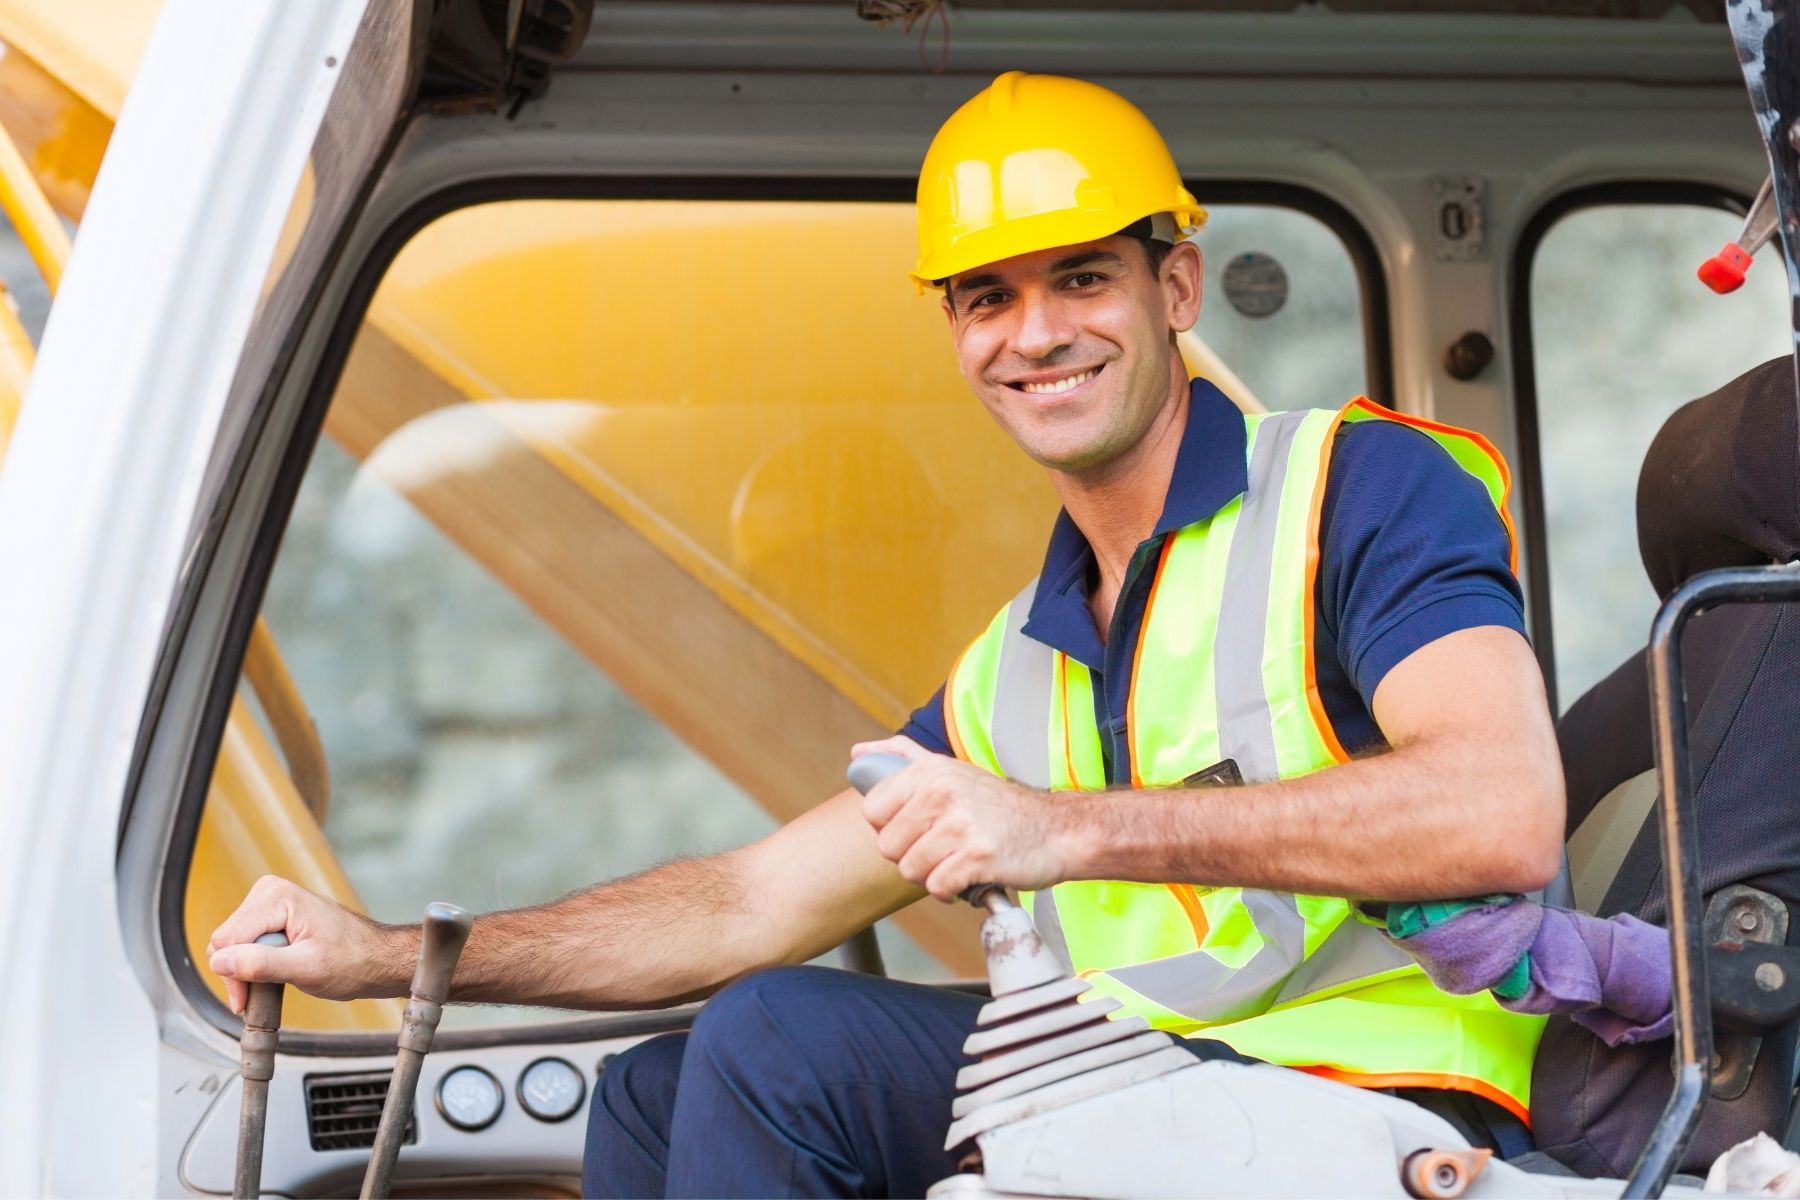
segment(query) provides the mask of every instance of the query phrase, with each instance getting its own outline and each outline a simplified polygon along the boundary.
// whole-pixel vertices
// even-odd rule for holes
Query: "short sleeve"
[[[940,754],[951,755],[953,751],[950,745],[945,722],[944,705],[944,689],[941,685],[929,702],[914,711],[906,723],[896,733],[908,737],[927,750]]]
[[[1525,634],[1521,591],[1511,568],[1509,536],[1484,487],[1425,433],[1391,421],[1373,420],[1343,427],[1336,445],[1321,512],[1320,615],[1335,643],[1340,663],[1366,705],[1391,668],[1428,643],[1468,627],[1503,626]]]

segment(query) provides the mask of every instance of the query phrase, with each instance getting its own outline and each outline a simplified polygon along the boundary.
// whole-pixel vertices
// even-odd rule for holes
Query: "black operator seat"
[[[1727,606],[1697,617],[1683,641],[1703,889],[1707,897],[1739,883],[1765,891],[1789,908],[1788,945],[1800,944],[1800,605]],[[1673,413],[1653,441],[1638,478],[1637,517],[1641,557],[1656,592],[1663,597],[1698,572],[1720,567],[1787,562],[1800,555],[1800,452],[1797,448],[1793,361],[1786,357],[1766,363]],[[1652,808],[1655,794],[1646,653],[1639,651],[1574,703],[1557,725],[1568,792],[1569,851],[1578,905],[1603,917],[1627,912],[1659,925],[1667,921],[1659,838]],[[1582,1175],[1624,1176],[1635,1161],[1672,1090],[1671,1041],[1612,1049],[1567,1018],[1552,1018],[1538,1053],[1533,1081],[1533,1127],[1541,1148]],[[1795,1030],[1791,1028],[1751,1045],[1748,1077],[1709,1102],[1680,1169],[1703,1173],[1713,1157],[1760,1130],[1783,1136],[1793,1089]]]

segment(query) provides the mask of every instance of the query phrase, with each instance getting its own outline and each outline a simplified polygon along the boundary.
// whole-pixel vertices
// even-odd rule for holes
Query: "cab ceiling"
[[[957,0],[947,6],[952,14],[964,10],[1110,11],[1276,13],[1314,10],[1344,13],[1509,15],[1656,21],[1678,13],[1678,19],[1691,17],[1708,24],[1725,24],[1724,6],[1716,0],[1103,0]],[[760,0],[784,6],[860,8],[870,12],[908,10],[921,15],[935,4],[926,0],[814,0]],[[704,3],[710,0],[661,0],[673,4]]]
[[[584,45],[558,72],[729,72],[766,77],[774,74],[951,75],[973,82],[1011,68],[1120,81],[1188,78],[1360,82],[1427,81],[1458,86],[1477,79],[1512,85],[1578,81],[1723,89],[1742,101],[1742,78],[1718,0],[1193,0],[959,0],[941,6],[933,0],[600,0]],[[1567,104],[1570,97],[1545,93],[1545,103]],[[887,20],[858,19],[859,12]]]

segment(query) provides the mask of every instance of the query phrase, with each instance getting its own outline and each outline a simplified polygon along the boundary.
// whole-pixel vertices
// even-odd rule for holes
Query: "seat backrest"
[[[1654,770],[1647,770],[1627,779],[1607,792],[1568,836],[1567,849],[1575,907],[1587,912],[1597,912],[1651,814],[1658,791]]]
[[[1742,882],[1800,909],[1800,606],[1725,607],[1693,620],[1683,647],[1704,893]],[[1800,548],[1800,454],[1796,450],[1793,361],[1784,357],[1756,369],[1671,416],[1646,457],[1637,492],[1640,552],[1659,596],[1704,569],[1792,559]],[[1569,799],[1570,856],[1578,901],[1602,917],[1626,912],[1660,924],[1666,918],[1658,832],[1651,813],[1655,795],[1647,669],[1640,652],[1577,701],[1558,724]],[[1548,1026],[1533,1075],[1533,1125],[1540,1147],[1583,1174],[1626,1174],[1662,1110],[1672,1086],[1668,1042],[1611,1049],[1570,1021],[1557,1019]],[[1710,1100],[1682,1167],[1693,1170],[1758,1130],[1784,1134],[1791,1094],[1795,1031],[1765,1039],[1747,1087],[1737,1096]],[[1790,921],[1790,941],[1800,945],[1800,921]]]

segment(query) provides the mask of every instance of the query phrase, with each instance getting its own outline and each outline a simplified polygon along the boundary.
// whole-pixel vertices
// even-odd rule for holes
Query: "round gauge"
[[[477,1066],[465,1065],[454,1069],[443,1076],[436,1090],[436,1106],[446,1121],[456,1128],[467,1131],[481,1130],[492,1124],[500,1115],[504,1101],[504,1092],[497,1079],[487,1071]]]
[[[526,1068],[519,1079],[517,1094],[520,1105],[532,1116],[547,1122],[561,1121],[573,1115],[580,1107],[585,1097],[585,1081],[581,1073],[570,1063],[560,1058],[546,1057],[535,1061]]]

